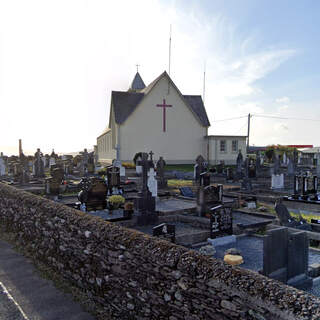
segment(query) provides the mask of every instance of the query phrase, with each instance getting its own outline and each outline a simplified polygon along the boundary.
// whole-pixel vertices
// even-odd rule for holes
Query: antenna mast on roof
[[[204,63],[204,71],[203,86],[203,102],[205,102],[205,88],[206,74],[206,60]]]
[[[169,44],[169,65],[168,72],[170,76],[171,64],[171,39],[172,27],[170,23],[170,29]]]

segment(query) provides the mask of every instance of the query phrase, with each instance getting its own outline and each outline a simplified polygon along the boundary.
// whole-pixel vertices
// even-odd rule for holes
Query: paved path
[[[0,241],[0,320],[71,320],[94,320],[95,318],[83,310],[79,304],[73,301],[71,295],[61,292],[56,288],[51,281],[41,278],[36,271],[34,266],[22,255],[14,251],[11,245],[3,241]]]

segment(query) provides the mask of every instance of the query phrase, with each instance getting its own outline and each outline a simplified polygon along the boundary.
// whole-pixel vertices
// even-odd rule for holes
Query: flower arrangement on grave
[[[114,210],[115,209],[116,209],[120,207],[120,205],[125,203],[125,198],[120,195],[113,195],[108,198],[108,202],[110,203]]]
[[[136,167],[137,166],[133,163],[127,162],[123,162],[122,165],[124,167],[127,169],[135,169]]]

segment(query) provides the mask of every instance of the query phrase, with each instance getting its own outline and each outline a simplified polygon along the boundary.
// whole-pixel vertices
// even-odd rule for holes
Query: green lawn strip
[[[168,182],[168,187],[178,188],[180,187],[191,186],[193,185],[193,181],[191,180],[185,180],[173,179],[169,179]]]
[[[172,171],[178,171],[189,172],[193,172],[194,170],[194,165],[192,164],[178,164],[176,165],[167,165],[165,166],[165,170]]]

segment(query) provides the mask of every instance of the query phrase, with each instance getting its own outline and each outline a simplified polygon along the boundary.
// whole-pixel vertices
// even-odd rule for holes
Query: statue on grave
[[[196,163],[194,167],[194,178],[197,184],[198,183],[200,182],[200,176],[203,172],[207,171],[207,162],[206,164],[205,160],[202,155],[198,155],[196,159]]]
[[[167,187],[167,180],[165,178],[165,167],[166,163],[163,158],[162,155],[157,162],[156,164],[157,176],[159,180],[159,188],[163,188]]]
[[[35,152],[35,156],[34,169],[35,169],[34,176],[39,178],[44,177],[44,164],[42,159],[43,155],[39,148],[38,147],[36,154]]]

